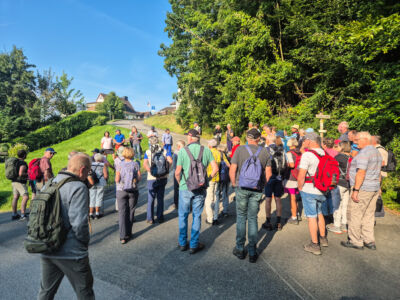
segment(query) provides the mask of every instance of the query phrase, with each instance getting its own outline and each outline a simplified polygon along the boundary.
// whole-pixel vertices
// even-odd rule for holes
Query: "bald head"
[[[81,153],[77,153],[71,157],[68,163],[67,171],[76,175],[82,180],[86,180],[88,173],[91,168],[91,162],[90,158],[87,154]]]

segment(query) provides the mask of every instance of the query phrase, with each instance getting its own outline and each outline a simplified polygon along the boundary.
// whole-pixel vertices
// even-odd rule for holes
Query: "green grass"
[[[173,114],[169,114],[169,115],[152,116],[144,120],[144,124],[151,126],[155,126],[156,128],[163,129],[169,128],[171,132],[172,132],[180,134],[183,134],[188,131],[184,128],[183,128],[178,124],[177,123],[174,115]],[[212,139],[213,137],[211,130],[207,129],[203,130],[203,132],[201,137],[204,139]],[[222,143],[226,140],[223,131]]]
[[[100,141],[103,136],[105,131],[109,131],[112,136],[115,134],[116,126],[108,125],[96,126],[70,139],[51,146],[55,149],[57,153],[51,161],[54,174],[58,173],[60,169],[66,167],[68,160],[68,152],[75,150],[92,155],[91,151],[95,148],[101,148]],[[5,178],[5,168],[4,163],[0,163],[0,211],[10,211],[11,207],[12,193],[11,182]],[[47,147],[29,153],[26,162],[29,163],[34,158],[39,158],[43,156],[44,151]],[[147,149],[148,142],[146,136],[142,143],[143,150]],[[129,137],[129,129],[120,128],[123,134],[127,137]],[[114,174],[111,169],[109,183],[113,182]],[[112,161],[111,154],[107,158]]]

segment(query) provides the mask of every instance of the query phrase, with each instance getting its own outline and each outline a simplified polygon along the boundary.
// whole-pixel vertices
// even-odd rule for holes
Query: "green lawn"
[[[106,125],[102,126],[95,126],[79,135],[57,144],[50,146],[55,149],[57,153],[51,161],[54,173],[57,174],[60,169],[64,168],[67,164],[68,152],[75,150],[92,155],[91,151],[95,148],[101,148],[100,141],[103,136],[105,131],[109,131],[112,136],[114,135],[117,127],[110,125]],[[5,171],[4,163],[0,163],[0,211],[7,211],[11,210],[12,190],[10,181],[5,178]],[[34,158],[41,158],[44,152],[47,147],[28,153],[26,161],[28,163]],[[127,137],[129,136],[129,129],[120,128],[123,134]],[[148,142],[146,136],[142,143],[143,149],[147,149]],[[114,173],[111,170],[110,174],[110,178],[109,182],[113,182]],[[111,155],[108,160],[112,161]]]

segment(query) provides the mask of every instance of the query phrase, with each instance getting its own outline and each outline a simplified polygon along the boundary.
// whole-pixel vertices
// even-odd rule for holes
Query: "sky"
[[[14,45],[18,48],[22,48],[29,63],[35,64],[39,71],[50,69],[57,75],[61,75],[63,71],[74,78],[72,87],[81,90],[87,103],[95,101],[99,93],[114,91],[120,96],[128,97],[136,111],[148,111],[147,102],[151,103],[157,111],[173,102],[172,95],[177,90],[176,79],[169,76],[163,66],[163,58],[157,55],[161,43],[171,44],[167,34],[164,30],[166,13],[171,10],[168,0],[120,0],[116,1],[94,0],[0,0],[0,52],[9,52]]]

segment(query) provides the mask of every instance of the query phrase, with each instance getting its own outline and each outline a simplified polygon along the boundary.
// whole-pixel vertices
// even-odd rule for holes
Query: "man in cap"
[[[52,169],[52,165],[50,161],[57,152],[52,148],[47,148],[45,151],[44,156],[40,159],[40,163],[39,166],[41,171],[43,175],[42,180],[36,183],[37,185],[38,190],[41,190],[44,185],[45,185],[47,181],[54,177],[53,171]]]
[[[115,145],[115,149],[117,150],[122,146],[124,145],[125,141],[125,137],[118,128],[115,132],[116,132],[116,135],[115,135],[113,140]]]
[[[248,144],[244,146],[240,146],[236,151],[232,159],[231,165],[229,173],[232,186],[236,188],[236,210],[237,214],[236,229],[236,245],[233,250],[233,254],[240,259],[244,259],[247,253],[244,246],[246,239],[246,220],[248,221],[249,259],[250,263],[255,263],[258,257],[256,248],[258,233],[258,222],[257,217],[259,210],[259,205],[262,198],[264,185],[271,178],[271,161],[270,156],[266,148],[258,145],[260,140],[261,134],[257,129],[253,128],[246,132]],[[242,186],[242,182],[249,180],[252,182],[254,178],[246,178],[244,174],[242,168],[246,163],[250,157],[250,152],[256,156],[261,165],[261,173],[260,178],[256,178],[258,182],[258,186],[253,188]],[[252,174],[248,174],[250,177]]]
[[[322,202],[327,200],[322,192],[314,186],[313,182],[306,182],[306,177],[313,177],[317,171],[317,169],[319,162],[317,155],[307,150],[302,156],[299,165],[298,184],[298,188],[300,192],[305,213],[308,220],[308,225],[311,238],[311,243],[304,245],[304,250],[312,253],[316,255],[321,255],[321,247],[328,247],[328,241],[326,236],[325,221],[322,212]],[[326,155],[324,150],[321,147],[321,139],[315,132],[305,133],[305,139],[303,143],[303,147],[314,151],[319,155],[322,156]],[[320,235],[319,240],[318,239],[318,230]]]
[[[290,140],[291,138],[295,138],[298,142],[300,138],[299,129],[300,129],[299,125],[296,124],[291,127],[291,132],[292,134],[290,136],[285,136],[286,141],[287,140]],[[285,134],[286,135],[286,131]]]
[[[207,184],[203,187],[192,191],[188,190],[187,181],[189,177],[189,172],[191,168],[191,160],[188,152],[190,152],[194,159],[199,159],[200,152],[203,151],[201,161],[204,167],[203,171],[206,175],[206,168],[210,163],[212,168],[211,177],[213,178],[218,172],[218,167],[210,150],[205,147],[200,145],[200,136],[198,130],[192,129],[186,134],[188,145],[179,151],[175,175],[176,180],[180,183],[179,192],[179,202],[178,206],[179,224],[179,247],[181,251],[186,251],[190,246],[190,253],[193,254],[204,249],[205,245],[199,242],[199,238],[201,226],[201,216],[204,206]],[[188,218],[191,206],[192,207],[193,221],[191,231],[191,236],[190,245],[187,244]]]

